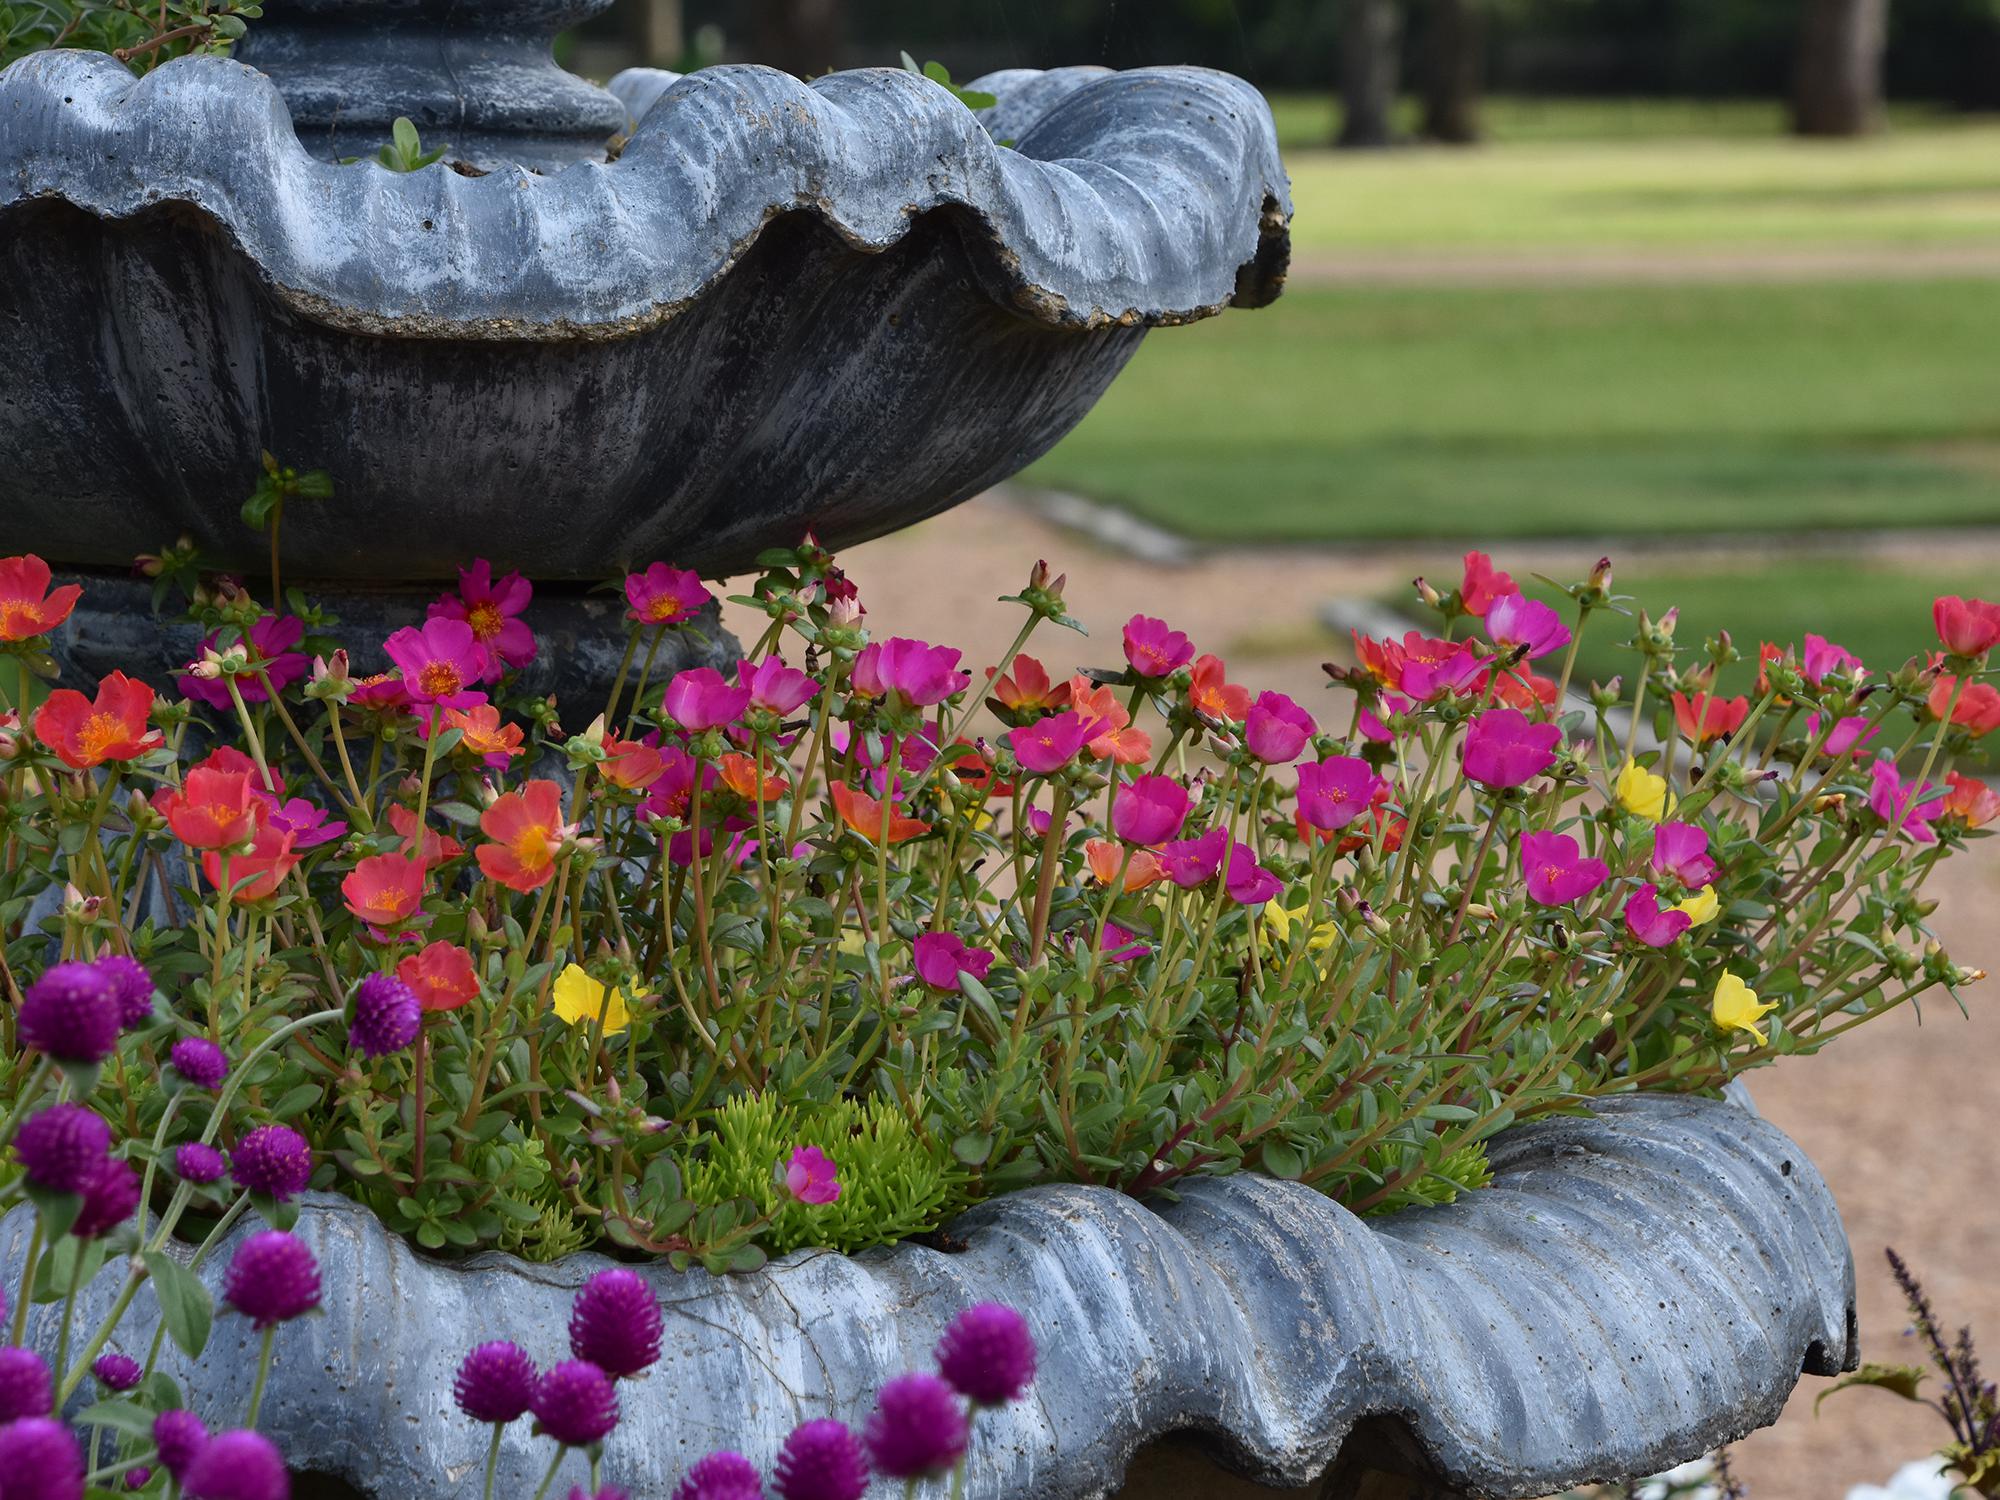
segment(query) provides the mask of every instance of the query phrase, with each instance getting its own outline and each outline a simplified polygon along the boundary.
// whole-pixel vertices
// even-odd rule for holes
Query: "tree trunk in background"
[[[1377,148],[1393,144],[1393,113],[1398,93],[1400,13],[1396,0],[1342,0],[1340,75],[1342,122],[1335,145],[1345,148]]]
[[[1866,134],[1879,126],[1882,102],[1882,68],[1889,0],[1802,0],[1802,22],[1795,65],[1792,117],[1793,130],[1800,135],[1844,137]]]
[[[1483,0],[1429,0],[1424,41],[1425,68],[1422,133],[1426,139],[1451,144],[1473,144],[1480,138],[1479,101],[1483,64]]]
[[[668,69],[677,68],[685,57],[686,45],[682,0],[646,0],[642,9],[643,51],[648,65]]]
[[[753,0],[751,42],[754,60],[810,79],[840,66],[845,42],[844,0]]]

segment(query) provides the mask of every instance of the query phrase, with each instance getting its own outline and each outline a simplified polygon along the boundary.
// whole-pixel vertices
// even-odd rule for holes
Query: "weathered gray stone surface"
[[[1484,1500],[1544,1495],[1577,1481],[1654,1473],[1775,1419],[1802,1370],[1830,1374],[1853,1361],[1851,1257],[1826,1185],[1794,1144],[1769,1124],[1722,1102],[1652,1096],[1606,1104],[1598,1116],[1529,1125],[1495,1143],[1495,1184],[1451,1206],[1364,1223],[1308,1189],[1249,1176],[1200,1182],[1158,1212],[1106,1190],[1049,1186],[990,1202],[954,1226],[970,1248],[953,1256],[910,1245],[851,1258],[803,1252],[748,1278],[650,1271],[668,1310],[667,1355],[624,1393],[624,1423],[609,1445],[605,1473],[643,1496],[663,1496],[692,1459],[734,1446],[767,1466],[793,1423],[824,1414],[860,1423],[881,1380],[927,1362],[942,1327],[969,1302],[1001,1299],[1027,1311],[1044,1354],[1032,1399],[979,1421],[971,1494],[996,1499],[1097,1496],[1115,1490],[1136,1448],[1167,1433],[1192,1432],[1237,1468],[1270,1484],[1301,1485],[1330,1466],[1351,1435],[1393,1427],[1449,1487]],[[450,1377],[463,1350],[481,1339],[513,1337],[545,1363],[564,1357],[567,1301],[601,1257],[536,1268],[489,1256],[451,1265],[421,1257],[344,1199],[315,1197],[300,1222],[324,1265],[329,1314],[282,1331],[267,1420],[300,1468],[341,1476],[384,1500],[463,1495],[483,1456],[484,1434],[450,1409]],[[225,1314],[196,1383],[221,1417],[242,1409],[254,1365],[252,1332]],[[504,1493],[527,1494],[541,1469],[523,1420],[507,1437]],[[19,1262],[27,1220],[0,1221],[0,1267]],[[140,1319],[119,1342],[143,1352],[151,1325]],[[112,1292],[108,1275],[88,1295],[100,1306]]]

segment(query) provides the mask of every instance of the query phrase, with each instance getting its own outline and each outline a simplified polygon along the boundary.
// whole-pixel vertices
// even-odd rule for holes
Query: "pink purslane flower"
[[[788,667],[780,657],[774,655],[753,666],[748,660],[738,660],[738,681],[749,692],[749,705],[781,716],[793,713],[817,695],[821,686],[804,672]]]
[[[304,622],[292,616],[265,616],[252,623],[241,645],[250,661],[261,664],[273,687],[281,693],[305,677],[311,666],[310,658],[294,649],[304,637]],[[184,697],[225,713],[234,710],[226,681],[187,674],[176,678],[176,684]],[[260,678],[247,672],[233,679],[246,704],[258,704],[269,700]],[[197,659],[220,646],[220,632],[206,636]]]
[[[992,952],[968,946],[954,934],[947,932],[926,932],[916,939],[914,945],[914,966],[919,977],[928,985],[937,990],[955,993],[961,991],[961,975],[970,974],[975,980],[984,981],[996,956]]]
[[[1871,725],[1865,716],[1847,716],[1836,721],[1820,748],[1823,755],[1839,757],[1861,748],[1876,738],[1880,728]],[[1806,728],[1809,737],[1816,739],[1820,731],[1821,715],[1815,713],[1808,715]]]
[[[291,850],[298,851],[324,845],[345,837],[349,830],[348,825],[304,797],[283,800],[259,791],[253,786],[250,793],[268,807],[267,826],[275,833],[289,836]]]
[[[304,1314],[320,1306],[321,1284],[316,1260],[304,1241],[284,1231],[268,1230],[252,1235],[237,1248],[225,1276],[225,1298],[231,1307],[251,1318],[256,1329],[265,1330]]]
[[[796,1201],[816,1206],[836,1202],[842,1193],[836,1163],[818,1147],[808,1146],[795,1149],[783,1169],[782,1176],[785,1188]]]
[[[1569,646],[1572,634],[1564,625],[1558,612],[1548,604],[1514,593],[1495,599],[1484,616],[1487,633],[1497,646],[1512,649],[1525,647],[1528,660],[1537,659]]]
[[[526,1412],[532,1403],[538,1375],[534,1362],[520,1346],[508,1341],[492,1341],[473,1348],[462,1361],[454,1382],[454,1395],[460,1410],[477,1422],[498,1424],[511,1422]]]
[[[1099,950],[1104,962],[1115,964],[1130,962],[1143,958],[1152,952],[1151,946],[1138,939],[1137,935],[1115,923],[1106,923]]]
[[[764,1500],[761,1479],[754,1465],[738,1453],[726,1451],[710,1454],[697,1461],[672,1492],[670,1500]]]
[[[971,673],[956,670],[960,651],[906,638],[893,638],[865,646],[855,661],[851,681],[856,690],[874,698],[893,695],[907,705],[921,707],[935,705],[964,691],[971,683]]]
[[[1660,823],[1655,830],[1651,865],[1655,871],[1668,875],[1688,889],[1697,890],[1712,883],[1719,873],[1718,864],[1708,853],[1708,834],[1696,824]]]
[[[1330,832],[1346,827],[1367,812],[1387,783],[1364,760],[1348,756],[1334,756],[1315,763],[1298,766],[1298,809],[1305,823],[1323,832]]]
[[[1162,873],[1178,887],[1191,888],[1204,884],[1218,873],[1228,852],[1229,841],[1226,829],[1218,826],[1203,834],[1190,838],[1171,841],[1161,846],[1158,855]]]
[[[1191,808],[1191,798],[1186,788],[1168,775],[1141,775],[1119,789],[1111,819],[1113,832],[1125,843],[1147,847],[1158,845],[1179,832]]]
[[[1624,915],[1629,930],[1639,942],[1652,947],[1667,947],[1691,926],[1693,920],[1688,913],[1674,908],[1662,908],[1657,887],[1648,884],[1641,887],[1628,898],[1624,908]]]
[[[1050,775],[1070,764],[1090,737],[1091,724],[1073,709],[1007,731],[1008,742],[1022,768],[1032,774]]]
[[[1125,626],[1123,633],[1124,654],[1133,671],[1143,679],[1159,679],[1167,677],[1190,661],[1195,652],[1187,635],[1171,628],[1161,619],[1136,614]]]
[[[1807,682],[1816,687],[1822,685],[1828,675],[1838,672],[1858,681],[1867,674],[1861,659],[1845,648],[1818,635],[1807,633],[1801,663],[1801,672]]]
[[[1601,887],[1609,877],[1608,865],[1601,859],[1581,857],[1578,841],[1566,835],[1537,830],[1524,833],[1521,838],[1520,851],[1529,897],[1543,906],[1569,905]]]
[[[255,1431],[239,1430],[220,1433],[207,1442],[188,1465],[182,1487],[189,1500],[290,1500],[290,1480],[282,1455],[271,1441]]]
[[[979,1406],[1000,1406],[1020,1398],[1035,1378],[1037,1347],[1024,1316],[1014,1308],[987,1302],[967,1309],[949,1325],[935,1353],[941,1374],[953,1388]]]
[[[576,1358],[590,1361],[616,1379],[639,1374],[658,1360],[664,1320],[657,1296],[635,1271],[616,1266],[593,1275],[580,1290],[572,1306],[569,1328],[571,1351]]]
[[[655,562],[642,572],[628,575],[623,586],[629,606],[628,617],[637,623],[658,627],[679,624],[691,619],[714,598],[694,571],[676,569],[663,562]]]
[[[1934,601],[1934,623],[1941,641],[1949,652],[1963,658],[1979,657],[2000,642],[2000,604],[1978,599],[1966,599],[1959,596],[1941,596]]]
[[[1479,715],[1470,722],[1462,751],[1465,776],[1493,790],[1520,787],[1546,771],[1554,764],[1561,731],[1555,724],[1535,724],[1515,709],[1493,709]]]
[[[1415,631],[1406,634],[1402,647],[1403,656],[1395,686],[1403,693],[1420,702],[1431,702],[1474,684],[1481,671],[1481,661],[1468,643],[1429,638]]]
[[[461,569],[459,594],[434,601],[427,610],[429,619],[454,619],[468,624],[486,666],[480,680],[497,682],[508,668],[523,668],[535,659],[538,647],[532,631],[520,617],[534,595],[531,584],[516,571],[495,582],[490,561],[478,558],[470,569]]]
[[[747,687],[732,687],[715,669],[703,667],[682,671],[671,680],[665,690],[663,704],[666,715],[685,732],[696,733],[732,724],[744,713],[750,702],[751,690]]]
[[[610,1376],[589,1361],[573,1360],[558,1364],[540,1376],[531,1408],[538,1423],[558,1443],[571,1447],[585,1447],[603,1440],[615,1429],[619,1419],[618,1395]]]
[[[401,675],[404,688],[412,700],[439,709],[465,709],[485,701],[477,686],[486,671],[486,656],[477,643],[472,628],[462,620],[432,619],[420,627],[406,627],[390,636],[383,647]]]
[[[1870,807],[1895,832],[1899,832],[1918,844],[1935,843],[1936,835],[1929,825],[1943,814],[1949,789],[1926,782],[1920,788],[1914,779],[1906,782],[1899,776],[1892,757],[1885,755],[1871,765]]]
[[[1266,764],[1289,764],[1297,759],[1317,729],[1313,717],[1286,695],[1266,691],[1260,695],[1248,713],[1245,725],[1245,742],[1252,755]]]
[[[1225,888],[1232,899],[1243,905],[1260,907],[1280,893],[1284,887],[1284,882],[1259,864],[1252,846],[1238,842],[1232,845],[1229,856]]]
[[[864,1441],[875,1471],[892,1479],[914,1480],[949,1472],[963,1456],[970,1436],[966,1414],[952,1388],[935,1375],[914,1372],[891,1380],[879,1390],[876,1407],[865,1426]]]
[[[863,1500],[870,1478],[867,1462],[858,1438],[845,1424],[833,1419],[817,1419],[798,1426],[788,1437],[776,1461],[774,1483],[780,1500]]]

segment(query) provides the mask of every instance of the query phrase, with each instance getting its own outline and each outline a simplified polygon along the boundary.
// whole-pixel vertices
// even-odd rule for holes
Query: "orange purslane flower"
[[[1151,735],[1132,726],[1129,711],[1117,701],[1115,690],[1109,685],[1094,687],[1089,678],[1079,675],[1069,683],[1069,699],[1088,726],[1087,748],[1095,758],[1112,760],[1121,765],[1141,764],[1150,759],[1152,751]]]
[[[1746,720],[1750,706],[1746,696],[1724,699],[1702,690],[1691,699],[1680,691],[1671,694],[1676,723],[1682,733],[1697,745],[1735,733]]]
[[[523,729],[517,724],[502,724],[498,709],[490,704],[481,704],[468,709],[447,709],[444,715],[444,728],[461,730],[461,746],[479,757],[492,769],[501,769],[523,754]]]
[[[252,795],[251,778],[254,773],[196,768],[189,772],[181,788],[162,791],[154,802],[177,839],[192,848],[218,851],[248,844],[262,821],[265,804]]]
[[[521,791],[502,795],[481,817],[480,828],[492,842],[480,845],[475,853],[483,873],[496,882],[519,892],[538,890],[552,878],[557,853],[572,831],[563,824],[561,787],[552,780],[530,781]]]
[[[1125,872],[1122,890],[1126,893],[1142,890],[1160,880],[1164,873],[1157,857],[1151,849],[1133,848],[1129,864],[1125,863],[1127,846],[1108,840],[1090,840],[1085,847],[1086,859],[1093,876],[1100,885],[1108,886],[1117,879],[1122,864]]]
[[[1032,715],[1069,707],[1071,698],[1071,684],[1053,684],[1044,666],[1037,659],[1020,653],[1013,661],[1010,675],[997,675],[992,683],[993,698],[1002,707],[1019,715]]]
[[[81,586],[69,585],[50,590],[51,570],[40,557],[29,555],[0,559],[0,643],[15,643],[47,634],[62,624],[69,616],[82,592]]]
[[[1405,658],[1404,648],[1394,641],[1373,639],[1353,630],[1351,634],[1357,659],[1364,670],[1382,686],[1393,689],[1399,687]]]
[[[415,810],[402,804],[394,804],[388,809],[387,819],[392,829],[403,841],[402,855],[419,860],[426,872],[462,855],[465,849],[458,841],[428,826],[424,828],[420,849],[417,837],[417,820]]]
[[[397,976],[416,996],[423,1011],[429,1013],[457,1010],[479,995],[480,983],[471,955],[466,949],[440,940],[432,942],[419,953],[404,957],[397,966]]]
[[[641,790],[658,781],[665,771],[665,759],[658,749],[640,741],[625,739],[613,734],[604,740],[605,758],[598,768],[607,781],[625,790]]]
[[[1982,780],[1953,771],[1947,773],[1948,794],[1941,804],[1940,818],[1962,822],[1967,829],[1981,827],[2000,814],[2000,797]]]
[[[1190,701],[1195,710],[1213,720],[1239,722],[1246,719],[1253,697],[1247,687],[1227,683],[1225,662],[1211,654],[1206,654],[1196,659],[1191,672]]]
[[[209,884],[218,890],[222,888],[225,876],[233,892],[232,902],[238,904],[264,900],[275,894],[284,880],[300,862],[302,856],[294,852],[293,837],[259,821],[250,849],[234,851],[226,857],[218,850],[210,849],[203,852],[202,867]]]
[[[830,790],[839,818],[868,843],[894,845],[930,832],[931,824],[895,814],[893,803],[886,804],[837,782]]]
[[[2000,690],[1988,683],[1978,682],[1968,683],[1961,692],[1956,677],[1941,673],[1934,682],[1927,704],[1932,719],[1941,719],[1950,711],[1953,724],[1966,729],[1975,736],[1983,736],[2000,727]],[[1955,692],[1958,698],[1956,709],[1951,706]]]
[[[34,716],[35,736],[71,769],[88,770],[109,761],[130,761],[160,746],[161,734],[146,727],[155,694],[149,686],[115,671],[101,681],[94,701],[71,689],[56,689]]]
[[[426,871],[424,864],[400,852],[366,857],[341,883],[347,909],[379,935],[389,932],[419,914],[425,893]]]
[[[716,764],[720,779],[729,789],[748,802],[773,801],[789,789],[789,782],[780,775],[760,772],[757,762],[750,756],[733,752],[719,757]]]

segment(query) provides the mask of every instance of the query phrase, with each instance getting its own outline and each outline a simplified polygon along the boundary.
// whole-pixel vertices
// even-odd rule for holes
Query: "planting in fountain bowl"
[[[991,666],[876,628],[895,601],[861,598],[831,556],[812,544],[769,554],[738,604],[763,630],[735,672],[652,670],[712,596],[702,579],[661,562],[623,578],[629,649],[607,713],[585,726],[513,686],[537,650],[530,585],[479,560],[418,627],[357,641],[295,593],[266,601],[176,550],[146,561],[162,603],[208,631],[208,648],[173,682],[38,683],[75,599],[34,556],[0,560],[0,637],[22,683],[0,724],[6,1162],[0,1204],[35,1208],[10,1334],[20,1345],[31,1303],[63,1304],[54,1358],[11,1349],[30,1398],[1,1410],[0,1444],[45,1444],[77,1481],[201,1485],[169,1457],[202,1402],[157,1370],[164,1339],[198,1354],[216,1310],[174,1243],[218,1247],[246,1211],[271,1225],[235,1249],[226,1307],[268,1334],[324,1295],[310,1254],[287,1235],[308,1186],[348,1194],[428,1252],[498,1249],[543,1262],[586,1248],[741,1273],[803,1246],[848,1251],[943,1233],[960,1209],[1033,1182],[1093,1183],[1156,1199],[1200,1177],[1249,1170],[1310,1185],[1363,1214],[1451,1201],[1488,1181],[1487,1143],[1508,1126],[1646,1090],[1712,1094],[1744,1069],[1819,1045],[1923,993],[1973,981],[1927,935],[1929,874],[2000,809],[2000,799],[1950,763],[2000,718],[1987,671],[2000,605],[1936,600],[1937,645],[1903,664],[1866,664],[1822,637],[1761,647],[1753,671],[1725,636],[1693,649],[1613,593],[1608,563],[1569,589],[1571,615],[1525,598],[1478,553],[1448,595],[1423,585],[1438,633],[1363,640],[1324,705],[1251,689],[1165,619],[1135,616],[1109,641],[1085,637],[1060,579],[1038,564],[1018,597],[1015,642]],[[572,1318],[573,1363],[535,1372],[556,1350],[488,1352],[492,1380],[531,1397],[460,1398],[497,1425],[531,1408],[558,1448],[599,1451],[624,1374],[587,1336],[594,1319],[640,1342],[657,1305],[643,1287],[629,1309]],[[1570,696],[1578,638],[1592,628],[1630,637],[1630,678]],[[71,1333],[68,1299],[106,1263],[130,1268],[109,1318]],[[150,1349],[123,1350],[119,1318],[148,1282],[164,1313]],[[77,1438],[51,1416],[93,1371],[108,1395]],[[955,1433],[959,1399],[942,1386],[900,1396]],[[876,1468],[913,1460],[885,1438]],[[242,1435],[243,1463],[277,1462]]]

